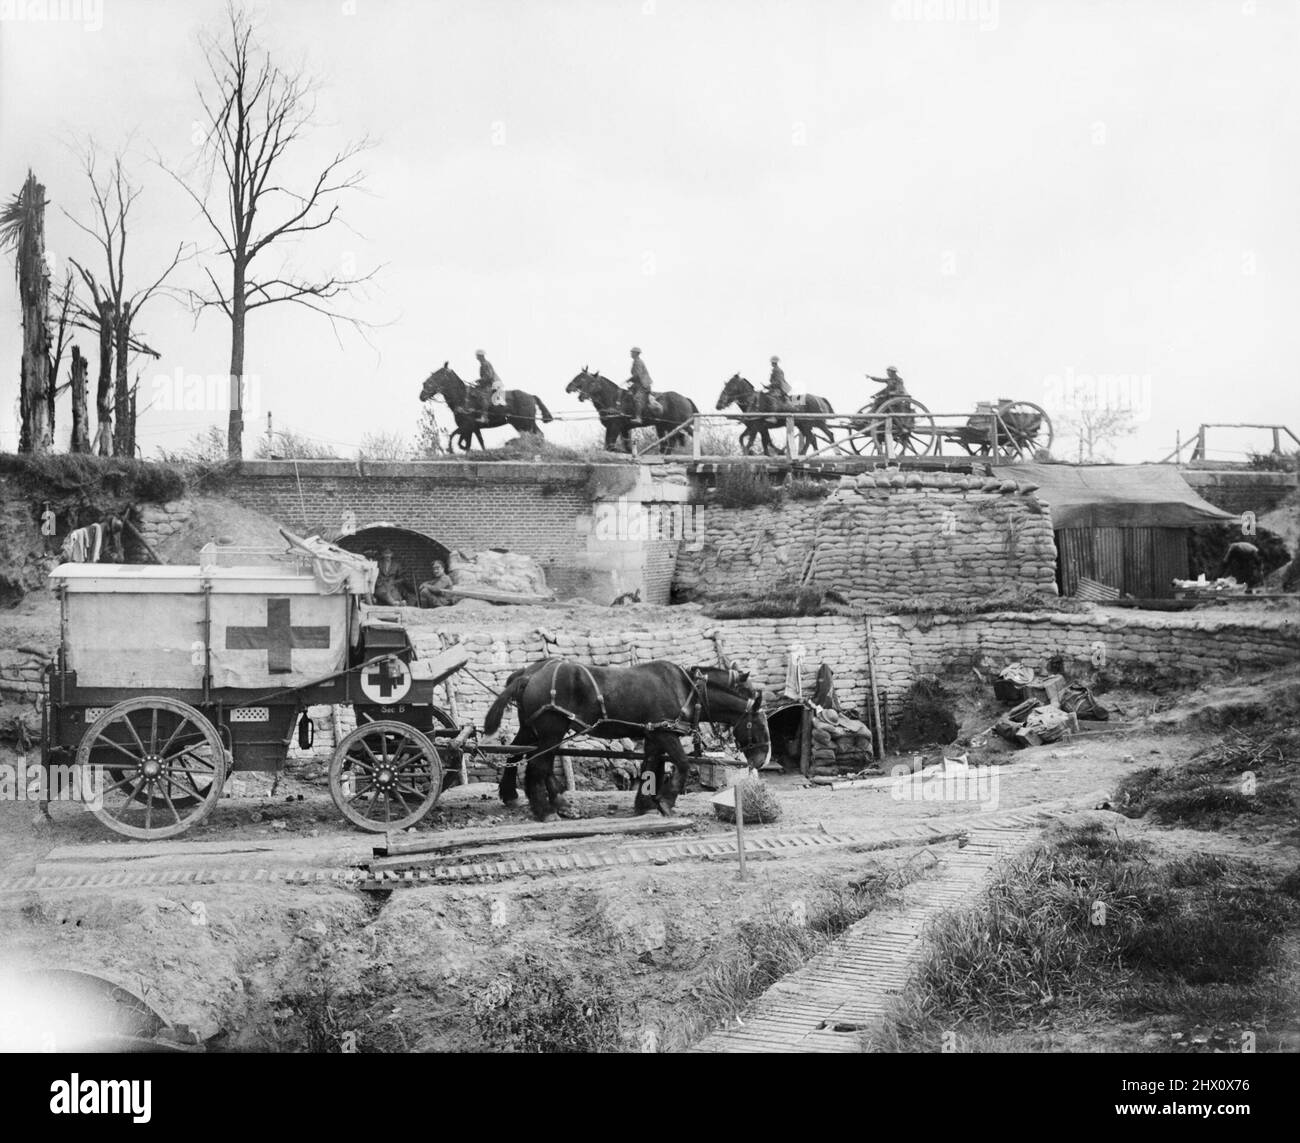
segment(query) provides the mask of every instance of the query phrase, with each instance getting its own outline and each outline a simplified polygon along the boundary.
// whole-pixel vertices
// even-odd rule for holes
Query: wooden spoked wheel
[[[896,455],[927,455],[936,445],[935,425],[929,410],[920,402],[910,397],[894,397],[884,402],[877,408],[865,407],[859,410],[850,436],[846,442],[853,452],[860,454],[886,455],[886,424],[893,447],[889,450]]]
[[[1040,406],[1029,402],[1017,401],[999,410],[1000,423],[998,430],[1000,450],[1005,455],[1023,460],[1032,460],[1039,450],[1049,450],[1053,440],[1053,430],[1050,418]]]
[[[115,832],[138,839],[163,839],[181,834],[206,817],[220,797],[227,768],[226,752],[216,729],[194,706],[166,697],[144,696],[120,703],[101,714],[86,731],[77,749],[76,763],[82,775],[83,793],[96,817]]]
[[[359,828],[376,832],[405,829],[421,820],[437,800],[442,790],[443,767],[436,748],[427,736],[405,723],[385,720],[363,723],[343,739],[334,753],[329,770],[330,794],[342,815]]]

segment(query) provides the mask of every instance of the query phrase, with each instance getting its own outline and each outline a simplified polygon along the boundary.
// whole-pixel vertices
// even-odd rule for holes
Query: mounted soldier
[[[630,351],[632,359],[631,374],[627,386],[632,398],[633,411],[636,420],[644,425],[648,420],[647,413],[656,414],[661,412],[662,408],[652,395],[652,381],[638,347],[633,347]]]
[[[903,380],[895,367],[891,365],[887,369],[886,377],[878,377],[868,374],[867,379],[882,384],[886,387],[873,395],[870,407],[873,412],[888,401],[897,398],[905,398],[909,396]]]
[[[770,360],[772,368],[766,391],[782,407],[789,406],[791,399],[791,389],[780,366],[778,356],[773,355]]]
[[[486,419],[492,406],[503,406],[505,402],[505,387],[492,365],[487,359],[484,350],[480,349],[475,352],[479,362],[478,396],[482,413]]]

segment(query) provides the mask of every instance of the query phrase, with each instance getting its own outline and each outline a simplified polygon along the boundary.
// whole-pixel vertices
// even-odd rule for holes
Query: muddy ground
[[[503,1029],[501,1000],[514,992],[513,1010],[580,1011],[601,1031],[587,1046],[608,1049],[678,1048],[690,1043],[727,1015],[739,987],[729,978],[756,927],[833,909],[848,887],[865,879],[895,887],[926,870],[913,846],[864,852],[832,848],[751,863],[748,879],[740,882],[734,860],[686,860],[467,885],[418,887],[379,894],[331,886],[214,884],[175,889],[78,889],[0,894],[0,963],[11,968],[54,966],[90,971],[129,988],[216,1047],[294,1050],[449,1050],[509,1046],[519,1029]],[[796,774],[768,776],[782,808],[781,822],[751,831],[870,834],[920,820],[957,823],[978,814],[1062,803],[1102,805],[1126,771],[1186,761],[1218,733],[1215,725],[1267,699],[1268,690],[1295,678],[1244,680],[1157,700],[1122,695],[1130,725],[1021,751],[977,751],[974,760],[997,764],[996,805],[898,799],[890,782],[845,791],[809,786]],[[357,841],[321,786],[290,777],[281,780],[241,775],[240,797],[227,797],[187,838],[204,841],[290,839],[321,845]],[[6,878],[30,873],[54,846],[119,844],[91,815],[57,804],[47,822],[27,802],[0,803],[0,845]],[[1300,818],[1282,814],[1263,831],[1255,821],[1228,822],[1215,833],[1163,831],[1162,843],[1248,855],[1267,866],[1296,866]],[[504,808],[486,787],[451,789],[419,829],[440,831],[527,820],[523,808]],[[575,815],[631,815],[631,793],[579,792],[572,797]],[[677,808],[704,836],[731,830],[714,819],[708,791],[684,795]],[[604,1020],[594,1008],[613,995],[619,1009]],[[982,709],[967,710],[965,722],[982,717]]]

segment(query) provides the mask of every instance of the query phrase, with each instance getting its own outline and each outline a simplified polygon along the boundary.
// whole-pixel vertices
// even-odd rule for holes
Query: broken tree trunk
[[[110,301],[104,300],[99,303],[99,368],[97,386],[97,425],[94,451],[101,456],[111,456],[113,437],[112,394],[112,363],[114,336],[113,310]]]
[[[30,171],[18,199],[22,217],[17,229],[16,256],[22,330],[20,409],[21,419],[20,446],[33,453],[47,452],[52,446],[52,429],[49,422],[50,344],[48,323],[49,295],[49,272],[45,257],[45,239],[44,226],[45,189]]]
[[[72,359],[70,368],[71,410],[72,423],[70,445],[70,451],[74,453],[89,453],[91,449],[89,433],[87,401],[87,384],[88,362],[75,344],[72,349]]]
[[[132,456],[134,452],[132,439],[132,427],[130,417],[130,393],[128,381],[128,361],[131,313],[130,304],[126,303],[117,317],[114,330],[116,342],[115,349],[114,409],[115,417],[112,452],[114,456]]]

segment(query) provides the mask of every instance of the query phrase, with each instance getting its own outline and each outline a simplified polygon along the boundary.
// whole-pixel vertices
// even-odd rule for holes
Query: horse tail
[[[545,404],[540,397],[533,395],[533,398],[541,412],[541,418],[543,423],[551,423],[554,418]]]
[[[524,667],[514,672],[509,678],[505,687],[494,700],[485,717],[484,730],[486,734],[495,733],[499,728],[505,711],[510,704],[520,699],[534,669],[533,667]]]

